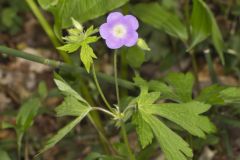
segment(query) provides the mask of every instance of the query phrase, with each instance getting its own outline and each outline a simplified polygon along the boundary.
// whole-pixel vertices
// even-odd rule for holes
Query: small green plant
[[[34,119],[37,115],[40,107],[41,107],[41,103],[46,96],[47,96],[47,92],[46,85],[44,82],[39,83],[38,92],[35,96],[29,98],[22,104],[18,113],[16,117],[16,124],[11,124],[7,122],[4,122],[0,125],[2,125],[1,129],[14,129],[16,133],[17,140],[18,159],[21,159],[22,147],[23,140],[24,136],[27,132],[29,128],[33,125]]]

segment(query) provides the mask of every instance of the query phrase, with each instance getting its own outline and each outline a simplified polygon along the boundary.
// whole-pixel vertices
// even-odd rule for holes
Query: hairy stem
[[[92,74],[88,74],[83,67],[78,67],[68,64],[58,61],[50,59],[45,58],[31,54],[14,49],[4,46],[0,45],[0,52],[10,56],[12,56],[20,58],[42,64],[47,65],[54,68],[58,68],[68,72],[75,72],[80,74],[86,77],[93,76]],[[118,79],[118,83],[121,87],[132,90],[135,89],[136,85],[132,82],[126,80],[120,79]],[[102,80],[111,84],[115,84],[115,81],[113,77],[105,74],[103,73],[97,73],[97,77]]]
[[[95,68],[93,63],[92,67],[92,71],[94,80],[98,91],[101,97],[105,104],[111,112],[112,111],[113,111],[112,107],[111,106],[108,102],[105,96],[104,95],[102,90],[99,84],[96,73]]]
[[[118,77],[117,62],[117,50],[115,50],[114,55],[114,75],[115,85],[116,91],[117,101],[118,107],[120,104],[119,89],[118,81]]]
[[[113,117],[114,119],[115,115],[111,112],[109,111],[99,107],[92,107],[93,111],[96,110],[100,111],[104,113]]]
[[[130,160],[135,160],[135,156],[132,151],[129,143],[126,129],[124,122],[121,122],[121,130],[123,137],[124,142],[128,151],[129,157]]]
[[[34,0],[26,0],[27,3],[32,11],[36,17],[38,21],[44,30],[55,47],[59,47],[61,45],[59,41],[55,35],[51,27],[45,18],[42,14],[35,2]],[[59,53],[63,60],[67,63],[72,64],[72,61],[67,53],[62,51],[59,51]]]

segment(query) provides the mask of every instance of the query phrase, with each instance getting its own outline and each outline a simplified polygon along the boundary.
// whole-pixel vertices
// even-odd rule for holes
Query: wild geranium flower
[[[133,46],[137,43],[138,37],[138,33],[135,31],[138,29],[139,25],[138,21],[134,16],[130,15],[125,15],[127,16],[122,15],[122,13],[118,12],[112,12],[114,13],[110,13],[107,18],[107,22],[101,25],[100,28],[100,34],[103,39],[105,39],[107,46],[111,49],[117,49],[123,47],[121,46],[125,46],[129,47]]]

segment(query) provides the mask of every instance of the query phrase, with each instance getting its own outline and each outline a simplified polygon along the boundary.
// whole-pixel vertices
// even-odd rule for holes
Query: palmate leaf
[[[188,102],[192,100],[192,90],[194,82],[194,78],[192,74],[190,73],[185,74],[181,73],[169,73],[165,79],[165,83],[158,81],[151,81],[149,84],[150,91],[151,90],[160,92],[162,96],[161,98],[168,99],[178,102]]]
[[[149,125],[152,129],[152,130],[162,149],[167,159],[168,160],[186,160],[193,157],[193,155],[192,151],[187,142],[186,142],[178,135],[170,129],[163,123],[157,118],[149,114],[144,114],[144,110],[140,112],[145,115],[143,115],[144,120],[149,124]]]
[[[139,140],[141,144],[142,148],[144,148],[153,142],[152,141],[152,140],[154,136],[151,128],[147,122],[143,119],[143,114],[142,116],[141,112],[136,112],[133,116],[133,118],[132,123],[137,126],[136,130],[139,138]]]
[[[167,79],[168,83],[171,84],[170,90],[166,84],[166,87],[170,94],[175,96],[174,98],[178,97],[178,100],[182,103],[172,103],[152,104],[160,98],[160,93],[158,88],[158,92],[152,92],[148,93],[147,83],[141,78],[135,78],[135,83],[139,86],[141,90],[140,94],[133,102],[137,103],[137,109],[134,114],[132,121],[132,123],[136,126],[136,130],[142,147],[145,147],[152,142],[153,136],[155,136],[159,143],[161,148],[165,155],[168,160],[186,160],[192,158],[193,154],[191,149],[187,143],[183,139],[164,124],[161,120],[157,118],[159,116],[163,118],[167,119],[180,126],[191,134],[200,137],[204,138],[206,133],[213,133],[216,129],[215,127],[206,116],[200,115],[210,109],[210,105],[195,101],[191,101],[191,94],[193,79],[191,74],[171,74]],[[168,95],[164,89],[161,94]],[[183,78],[178,83],[176,78]],[[179,90],[184,89],[180,87],[185,87],[186,91],[181,91]],[[190,102],[184,102],[184,100],[188,101]],[[188,82],[189,86],[186,85]],[[181,86],[181,82],[183,85]]]
[[[81,102],[82,102],[86,104],[88,104],[86,100],[81,97],[81,95],[74,90],[66,83],[62,81],[55,79],[54,80],[59,90],[66,96],[71,96],[77,99]]]
[[[55,110],[57,114],[58,117],[65,116],[78,116],[82,113],[89,108],[91,107],[87,105],[86,104],[79,101],[75,98],[71,96],[69,96],[65,98],[63,103],[56,108]]]
[[[55,83],[56,83],[60,91],[62,91],[65,95],[66,96],[64,102],[56,108],[57,116],[74,116],[78,117],[76,118],[71,122],[69,123],[64,127],[58,131],[56,135],[55,135],[47,141],[44,147],[40,152],[39,154],[40,154],[45,151],[52,147],[57,143],[75,127],[91,110],[92,109],[90,105],[75,91],[66,83],[62,80],[62,81],[55,79]]]
[[[163,30],[172,36],[179,38],[184,41],[186,41],[187,37],[187,33],[186,28],[184,25],[177,16],[173,14],[169,11],[164,8],[157,3],[141,3],[132,7],[131,11],[140,19],[144,22],[156,28],[156,29]]]
[[[213,86],[209,86],[203,89],[200,93],[195,99],[195,100],[206,103],[207,104],[215,105],[219,105],[224,104],[224,99],[220,97],[220,92],[224,90],[225,88],[225,87],[217,85],[211,85]]]
[[[44,148],[40,151],[39,155],[40,154],[52,147],[57,143],[73,129],[89,112],[92,109],[89,107],[81,110],[83,112],[77,112],[79,113],[78,117],[68,124],[63,128],[57,132],[57,134],[53,136],[53,137],[48,140],[44,146]]]
[[[57,48],[59,50],[60,50],[64,51],[68,53],[72,53],[78,50],[81,45],[81,43],[68,43],[70,44],[66,44]]]
[[[227,88],[223,90],[220,92],[220,96],[224,101],[226,103],[240,103],[240,88],[234,87],[231,87]]]
[[[217,85],[213,85],[208,87],[207,87],[202,90],[200,94],[196,98],[196,100],[209,104],[214,105],[223,105],[231,103],[240,103],[240,88],[238,87],[225,87]]]
[[[193,135],[203,138],[205,138],[205,133],[212,133],[216,131],[215,127],[206,116],[199,115],[210,109],[211,106],[207,104],[202,103],[195,101],[192,102],[179,104],[173,103],[171,103],[155,104],[147,106],[144,107],[144,111],[145,111],[151,114],[158,115],[167,119],[174,122],[182,127],[186,130]]]
[[[80,58],[84,65],[88,73],[89,72],[90,72],[91,65],[93,64],[93,59],[96,59],[97,58],[93,51],[93,49],[87,44],[83,44],[81,49]]]

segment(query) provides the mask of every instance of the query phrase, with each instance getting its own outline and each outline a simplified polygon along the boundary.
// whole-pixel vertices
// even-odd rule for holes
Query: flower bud
[[[144,39],[140,38],[139,38],[137,42],[137,45],[143,50],[150,51],[151,50],[148,46]]]
[[[73,25],[75,28],[82,32],[83,30],[83,26],[77,21],[73,18],[71,18]]]

